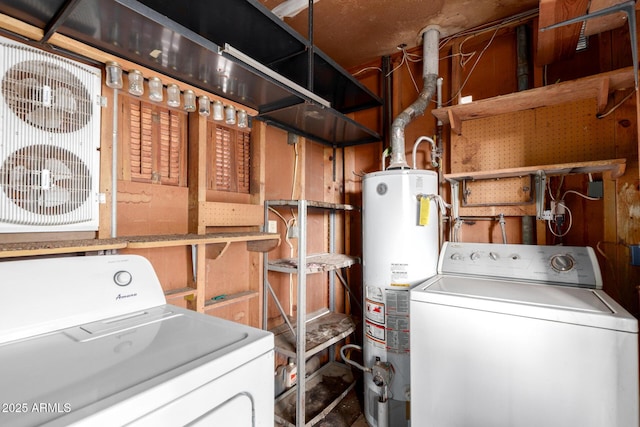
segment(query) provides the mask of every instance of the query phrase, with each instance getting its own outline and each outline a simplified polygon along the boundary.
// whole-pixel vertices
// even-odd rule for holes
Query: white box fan
[[[44,232],[98,230],[100,116],[99,99],[101,87],[101,70],[0,37],[0,153],[0,232]]]

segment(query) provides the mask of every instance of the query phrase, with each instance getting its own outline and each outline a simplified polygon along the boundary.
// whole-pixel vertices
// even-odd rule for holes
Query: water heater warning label
[[[367,320],[365,323],[365,332],[367,337],[374,340],[384,342],[385,340],[385,329],[383,326],[375,324]]]
[[[404,314],[409,315],[410,295],[409,291],[386,291],[385,295],[387,304],[387,309],[389,313],[400,314]]]
[[[391,282],[393,283],[402,282],[400,283],[406,282],[409,276],[408,271],[409,265],[402,263],[391,263],[390,267],[391,269],[390,274],[391,272]]]
[[[374,301],[366,300],[366,318],[370,320],[380,324],[384,324],[385,320],[385,309],[384,304],[375,302]]]

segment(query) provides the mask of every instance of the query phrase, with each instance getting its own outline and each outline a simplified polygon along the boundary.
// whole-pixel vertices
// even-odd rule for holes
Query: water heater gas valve
[[[379,387],[388,386],[390,382],[392,368],[390,363],[381,361],[377,356],[374,366],[372,367],[373,383]]]

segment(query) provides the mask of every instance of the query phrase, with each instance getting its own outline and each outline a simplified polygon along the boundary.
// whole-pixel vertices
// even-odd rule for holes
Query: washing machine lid
[[[208,372],[221,376],[266,353],[273,350],[273,336],[268,332],[169,305],[164,305],[125,316],[78,326],[0,345],[0,378],[7,387],[0,387],[0,402],[19,403],[24,410],[0,414],[0,424],[18,426],[38,425],[51,422],[57,425],[64,425],[129,398],[140,395],[161,384],[206,364]],[[183,382],[171,395],[156,396],[148,404],[158,407],[183,394],[215,379],[210,376],[190,383]]]
[[[608,329],[634,333],[638,333],[638,322],[633,316],[601,290],[504,280],[500,280],[452,275],[439,275],[411,290],[411,300],[500,313]]]

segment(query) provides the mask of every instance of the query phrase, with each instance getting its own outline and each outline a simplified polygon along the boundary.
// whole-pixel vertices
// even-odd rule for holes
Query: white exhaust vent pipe
[[[389,169],[409,169],[406,159],[405,150],[405,128],[415,117],[424,113],[431,99],[436,91],[438,74],[439,48],[440,28],[437,26],[427,26],[423,33],[423,88],[417,100],[415,101],[401,113],[396,118],[393,122],[391,129],[391,147],[392,151]]]

